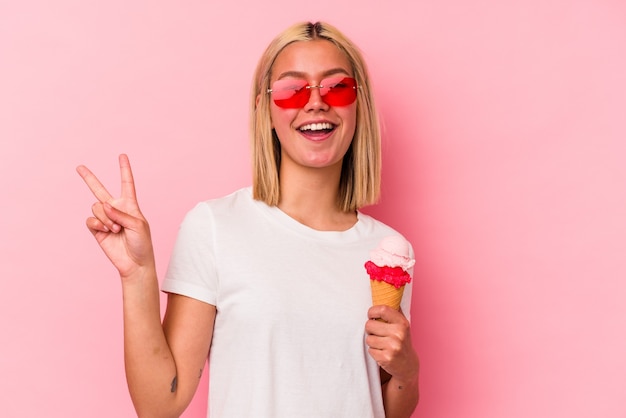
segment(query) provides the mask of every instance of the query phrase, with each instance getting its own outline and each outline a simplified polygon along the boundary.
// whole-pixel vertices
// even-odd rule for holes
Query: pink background
[[[121,294],[117,276],[83,225],[94,199],[73,170],[80,162],[89,165],[116,194],[119,190],[116,155],[126,151],[133,162],[142,208],[151,222],[161,276],[164,272],[177,229],[184,213],[200,200],[218,196],[250,183],[247,114],[251,74],[263,48],[277,32],[295,21],[324,19],[338,26],[361,46],[369,63],[385,128],[384,196],[380,205],[366,210],[407,234],[417,250],[413,315],[414,340],[422,359],[422,400],[415,418],[626,417],[626,254],[626,3],[620,0],[348,1],[324,0],[311,4],[282,0],[263,2],[177,2],[143,1],[25,0],[0,2],[0,270],[3,282],[0,371],[1,417],[125,417],[134,415],[125,384],[122,353]],[[184,417],[202,417],[206,395],[200,392]]]

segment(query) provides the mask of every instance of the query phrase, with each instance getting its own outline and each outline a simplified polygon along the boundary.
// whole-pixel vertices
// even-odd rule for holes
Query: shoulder
[[[212,241],[218,231],[240,223],[242,219],[249,218],[251,212],[249,208],[252,203],[251,191],[250,188],[243,188],[225,196],[200,202],[187,212],[179,226],[178,235],[178,240],[182,242],[202,243],[207,244]]]
[[[233,211],[242,210],[253,205],[252,192],[250,187],[246,187],[237,190],[227,195],[220,197],[199,202],[187,213],[186,218],[197,219],[201,219],[213,215],[223,213],[233,213]]]
[[[359,211],[358,213],[359,221],[362,225],[362,227],[366,232],[371,241],[369,245],[372,245],[372,242],[378,243],[381,239],[390,236],[400,236],[409,242],[410,251],[411,257],[414,254],[412,245],[408,239],[400,232],[394,228],[370,215],[365,214]]]
[[[361,223],[365,229],[369,230],[372,233],[378,235],[378,234],[391,235],[401,235],[397,230],[385,223],[377,219],[370,215],[368,215],[359,211],[358,214],[359,223]]]

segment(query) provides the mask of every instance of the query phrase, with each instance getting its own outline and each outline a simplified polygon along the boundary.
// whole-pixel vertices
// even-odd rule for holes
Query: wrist
[[[404,389],[417,388],[419,380],[419,374],[417,373],[410,377],[404,377],[392,376],[388,382],[388,386],[392,386],[400,389]]]
[[[396,386],[409,387],[417,387],[419,379],[419,360],[416,354],[415,358],[410,366],[405,368],[404,372],[400,374],[396,374],[391,376],[390,383]]]
[[[127,272],[123,273],[120,272],[120,278],[122,282],[123,286],[137,284],[142,284],[148,281],[148,282],[156,280],[156,268],[154,263],[150,263],[144,266],[139,266]]]

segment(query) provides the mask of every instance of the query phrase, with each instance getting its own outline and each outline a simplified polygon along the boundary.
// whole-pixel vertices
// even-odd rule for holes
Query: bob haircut
[[[374,102],[366,65],[358,48],[338,30],[332,26],[322,22],[312,23],[306,22],[293,25],[277,36],[270,44],[260,59],[254,75],[251,99],[251,145],[253,169],[253,197],[275,207],[280,198],[279,174],[281,155],[280,144],[272,127],[270,112],[270,96],[267,92],[270,87],[271,72],[276,58],[287,45],[296,42],[303,42],[322,39],[331,42],[345,54],[350,62],[357,85],[357,104],[356,127],[352,142],[343,159],[338,198],[338,207],[344,211],[354,211],[364,206],[376,203],[380,195],[381,159],[381,138],[378,118]]]

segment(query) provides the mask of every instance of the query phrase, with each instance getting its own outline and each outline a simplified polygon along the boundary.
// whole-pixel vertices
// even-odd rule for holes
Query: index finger
[[[106,202],[112,200],[112,196],[97,178],[88,168],[83,165],[79,165],[76,169],[78,173],[82,178],[96,198],[101,202]]]
[[[384,305],[376,305],[371,307],[368,311],[368,315],[369,319],[379,319],[385,322],[389,323],[393,323],[397,322],[402,319],[405,318],[401,310],[397,310],[391,307]]]
[[[122,154],[119,156],[119,160],[121,179],[121,194],[123,198],[131,198],[136,201],[136,194],[133,174],[127,154]]]

